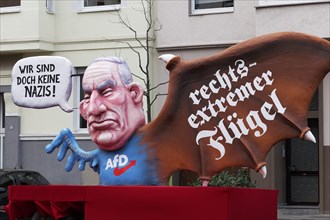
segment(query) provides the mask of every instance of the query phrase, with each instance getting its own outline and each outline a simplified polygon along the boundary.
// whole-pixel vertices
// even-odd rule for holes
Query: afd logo
[[[109,168],[114,169],[114,174],[115,176],[119,176],[125,172],[132,167],[136,165],[136,161],[134,160],[129,161],[127,155],[123,154],[119,155],[120,154],[116,154],[113,159],[113,161],[110,157],[107,162],[106,169],[107,171]]]

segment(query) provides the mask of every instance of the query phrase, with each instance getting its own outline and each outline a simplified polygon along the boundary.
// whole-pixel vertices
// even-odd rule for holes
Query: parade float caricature
[[[307,124],[308,108],[313,95],[322,80],[330,70],[330,42],[313,36],[291,32],[270,34],[252,39],[233,46],[222,52],[209,57],[192,60],[185,60],[173,55],[164,55],[159,58],[165,61],[170,74],[168,96],[160,113],[152,122],[145,124],[142,103],[143,92],[140,86],[133,82],[127,64],[120,58],[98,58],[87,68],[83,78],[82,87],[85,95],[80,104],[80,113],[87,121],[91,138],[99,148],[88,152],[81,149],[69,129],[63,129],[57,137],[45,148],[48,154],[59,148],[58,160],[63,160],[66,154],[70,154],[65,168],[69,172],[77,162],[79,169],[83,171],[87,162],[99,175],[101,185],[166,185],[171,174],[176,171],[186,169],[197,173],[205,186],[213,175],[229,167],[248,167],[254,169],[265,177],[267,173],[265,158],[273,145],[282,140],[297,137],[316,142]]]

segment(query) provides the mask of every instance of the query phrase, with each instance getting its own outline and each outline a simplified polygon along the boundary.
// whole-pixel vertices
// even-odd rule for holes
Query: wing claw
[[[262,166],[260,170],[258,172],[262,175],[263,179],[265,179],[267,175],[267,167],[266,166]]]
[[[316,140],[314,136],[310,130],[306,132],[304,136],[304,139],[308,141],[310,141],[314,143],[316,143]]]
[[[167,64],[171,59],[175,57],[175,55],[171,54],[164,54],[158,57],[158,58],[163,61]]]

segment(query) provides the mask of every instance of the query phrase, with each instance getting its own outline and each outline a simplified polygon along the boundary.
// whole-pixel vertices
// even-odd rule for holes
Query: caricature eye
[[[85,94],[84,97],[84,101],[85,103],[89,103],[90,99],[90,94]]]
[[[102,96],[105,96],[106,97],[111,95],[113,91],[111,88],[108,88],[103,91],[102,92]]]

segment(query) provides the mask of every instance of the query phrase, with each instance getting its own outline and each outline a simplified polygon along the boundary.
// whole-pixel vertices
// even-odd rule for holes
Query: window
[[[330,2],[329,0],[259,0],[259,5],[262,6],[268,6],[285,5],[299,4],[310,3],[315,3],[326,2]]]
[[[121,0],[81,0],[81,12],[88,12],[101,11],[118,10],[121,4]]]
[[[19,12],[20,10],[21,1],[19,0],[0,0],[0,13],[8,13]]]
[[[13,176],[4,174],[5,175],[1,175],[0,183],[0,187],[6,188],[7,190],[8,186],[10,186],[15,184],[14,176],[13,178]]]
[[[214,13],[233,12],[234,0],[192,0],[191,3],[191,10],[192,14],[201,14]]]
[[[73,79],[74,85],[73,83],[74,95],[74,130],[77,131],[85,131],[85,130],[87,127],[87,123],[85,119],[80,115],[79,107],[80,101],[84,98],[84,94],[82,88],[82,81],[84,72],[86,68],[87,67],[79,67],[75,68],[75,73]]]
[[[20,186],[21,185],[47,185],[49,184],[47,180],[40,174],[35,172],[23,171],[25,172],[17,172],[17,174]]]
[[[98,6],[111,5],[117,5],[121,3],[121,0],[84,0],[84,7]]]
[[[21,2],[20,0],[0,0],[0,7],[9,7],[20,6]]]

